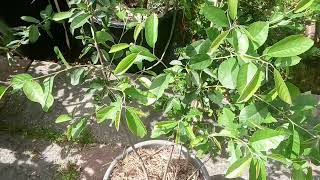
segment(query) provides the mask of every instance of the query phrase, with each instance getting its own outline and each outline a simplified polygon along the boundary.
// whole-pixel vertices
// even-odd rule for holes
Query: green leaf
[[[163,94],[165,90],[166,89],[168,88],[171,77],[169,74],[161,74],[159,75],[153,80],[151,85],[150,88],[150,92],[157,96],[157,98],[160,98]]]
[[[294,159],[299,157],[300,153],[300,147],[301,145],[300,140],[300,136],[298,132],[294,129],[293,128],[293,133],[290,137],[289,139],[289,143],[290,143],[288,148],[290,152],[290,158]]]
[[[21,89],[23,86],[25,82],[30,81],[34,78],[29,74],[25,73],[21,73],[23,74],[18,74],[13,76],[10,81],[12,86],[14,90]]]
[[[108,119],[111,119],[112,120],[116,118],[117,114],[120,110],[119,107],[113,106],[105,106],[101,108],[96,111],[96,116],[98,124],[99,123],[101,123]]]
[[[254,64],[250,63],[247,64],[241,67],[238,75],[237,82],[238,88],[240,93],[240,97],[238,98],[237,102],[245,102],[249,100],[259,88],[260,87],[263,80],[263,72],[258,69]]]
[[[248,52],[249,46],[249,42],[248,38],[245,33],[244,33],[238,29],[235,29],[233,32],[233,44],[236,50],[239,54],[246,54],[247,50]]]
[[[1,86],[0,84],[0,101],[1,99],[2,98],[9,87]]]
[[[202,70],[210,66],[212,62],[212,60],[211,60],[209,55],[205,54],[199,54],[197,55],[196,55],[192,57],[191,58],[189,62],[190,68],[194,69],[195,70]]]
[[[70,25],[71,33],[74,34],[74,30],[81,27],[88,22],[88,21],[92,16],[88,14],[82,14],[77,16],[73,19],[72,20],[72,21]]]
[[[53,95],[52,94],[53,85],[54,79],[55,76],[52,76],[47,78],[43,81],[44,93],[44,103],[43,110],[46,112],[48,112],[49,108],[53,105],[54,99]]]
[[[70,115],[66,114],[63,114],[59,116],[55,121],[55,123],[60,123],[72,120],[73,119]]]
[[[71,68],[71,67],[66,60],[60,50],[56,45],[54,48],[54,51],[59,59],[61,60],[66,67],[67,68]]]
[[[80,138],[79,137],[83,131],[85,127],[87,124],[87,118],[83,117],[83,119],[82,117],[76,125],[73,124],[71,131],[71,137],[74,139]]]
[[[20,18],[24,21],[34,23],[39,23],[41,22],[37,19],[33,17],[29,16],[23,16]]]
[[[103,31],[97,31],[95,35],[96,37],[97,43],[105,43],[107,41],[114,42],[114,40],[112,36],[107,32]]]
[[[218,78],[221,84],[225,87],[230,89],[234,89],[236,88],[237,78],[239,70],[239,66],[236,59],[235,58],[231,58],[227,60],[226,60],[220,64],[219,68],[218,69]]]
[[[64,12],[59,12],[54,14],[52,18],[53,21],[60,21],[71,17],[73,13],[68,11]]]
[[[218,26],[223,27],[229,27],[229,23],[226,15],[224,11],[221,9],[217,7],[205,5],[202,9],[203,15],[210,21],[214,23]]]
[[[118,43],[120,44],[116,44],[112,46],[109,52],[110,53],[118,52],[119,51],[127,48],[131,46],[130,45],[126,43]]]
[[[23,91],[27,98],[31,101],[35,102],[40,103],[43,108],[45,102],[43,89],[42,89],[41,85],[37,82],[33,80],[29,80],[31,81],[26,81],[23,86]]]
[[[132,45],[134,46],[130,46],[129,49],[131,53],[139,53],[140,59],[144,59],[150,61],[150,62],[154,61],[157,57],[151,53],[148,49],[142,46],[136,45]]]
[[[301,58],[297,56],[292,56],[294,57],[283,57],[277,58],[274,64],[276,65],[274,66],[281,67],[287,67],[297,65],[299,62],[300,64]]]
[[[268,150],[277,148],[280,143],[286,138],[286,134],[283,132],[278,131],[271,129],[266,129],[259,130],[254,133],[249,140],[251,146],[257,151],[268,151]]]
[[[146,129],[143,123],[139,117],[136,112],[133,108],[127,108],[126,111],[126,119],[129,130],[135,135],[141,138],[145,136],[147,133]]]
[[[252,127],[256,127],[255,126],[265,122],[265,120],[270,114],[268,111],[267,107],[263,104],[257,103],[253,104],[251,104],[243,108],[240,112],[239,117],[239,121],[244,124],[249,125]]]
[[[222,114],[219,115],[218,120],[218,124],[228,130],[232,132],[233,135],[236,135],[238,133],[237,128],[238,128],[236,123],[234,122],[235,116],[235,115],[231,110],[227,108],[223,108],[222,110]]]
[[[134,41],[136,41],[141,31],[144,27],[145,24],[144,23],[140,23],[135,27],[134,31],[134,35],[133,38],[134,36]]]
[[[154,13],[146,19],[145,26],[145,36],[147,43],[150,47],[154,48],[157,41],[158,35],[158,18],[156,14]]]
[[[209,49],[208,54],[210,55],[214,55],[212,54],[216,52],[216,51],[226,38],[229,33],[229,31],[225,31],[221,33],[212,43]]]
[[[297,13],[299,13],[305,10],[311,6],[313,4],[314,0],[301,0],[297,5],[295,8],[294,12]]]
[[[266,180],[267,178],[266,164],[261,160],[253,159],[251,162],[249,170],[249,180]]]
[[[287,57],[296,56],[305,52],[311,48],[313,46],[314,42],[314,41],[302,35],[291,35],[281,40],[272,46],[270,48],[267,52],[267,55],[271,57]]]
[[[38,26],[34,25],[31,25],[29,31],[29,39],[31,43],[33,43],[37,41],[40,35],[39,31]]]
[[[278,95],[280,99],[289,104],[292,105],[292,99],[289,91],[287,86],[284,81],[279,71],[275,69],[274,70],[274,76],[275,84]]]
[[[178,124],[178,122],[176,121],[162,121],[160,122],[159,122],[155,125],[153,130],[152,131],[151,138],[157,138],[162,135],[167,134],[173,131]]]
[[[229,15],[232,20],[235,20],[237,16],[238,2],[239,4],[238,0],[228,0],[228,3]]]
[[[247,156],[245,157],[244,157],[234,162],[228,169],[226,173],[226,178],[235,178],[240,177],[245,169],[249,168],[250,163],[252,159],[251,156]]]
[[[74,86],[80,84],[78,83],[82,83],[84,75],[85,69],[83,68],[79,68],[77,69],[76,69],[72,72],[70,76],[71,80],[71,84]]]
[[[123,59],[120,62],[117,66],[114,72],[116,75],[120,75],[125,73],[134,63],[136,59],[138,54],[134,53],[131,54],[127,56]]]
[[[133,87],[132,87],[125,89],[125,94],[126,94],[132,98],[136,99],[139,103],[147,106],[153,104],[157,99],[157,97],[149,92],[144,92]]]
[[[269,24],[268,22],[258,21],[259,22],[255,22],[250,25],[249,24],[248,31],[249,35],[248,36],[253,42],[254,47],[255,51],[257,49],[264,44],[267,39],[269,30]]]

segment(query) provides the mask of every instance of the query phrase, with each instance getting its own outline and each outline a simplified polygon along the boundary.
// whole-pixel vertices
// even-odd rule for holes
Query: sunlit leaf
[[[278,95],[280,98],[281,99],[285,102],[289,104],[292,104],[292,99],[289,91],[287,86],[284,81],[279,71],[275,69],[274,70],[274,76],[275,84]]]
[[[239,72],[239,66],[236,59],[234,58],[230,58],[230,59],[223,61],[220,65],[218,71],[218,78],[221,84],[225,87],[230,89],[234,89],[236,88],[238,72]]]
[[[146,19],[145,26],[145,35],[147,43],[150,47],[154,48],[157,41],[158,35],[158,18],[156,14],[154,13]]]
[[[203,15],[210,21],[221,27],[228,27],[229,25],[229,23],[227,17],[225,13],[222,9],[219,8],[214,6],[209,6],[207,5],[202,8]]]
[[[27,22],[35,23],[39,23],[41,22],[37,19],[33,17],[29,16],[22,16],[21,19]]]
[[[134,63],[136,59],[138,54],[134,53],[133,53],[129,55],[120,61],[120,62],[117,66],[114,72],[116,75],[120,75],[125,73]]]
[[[55,121],[55,123],[60,123],[72,120],[73,119],[70,115],[66,114],[63,114],[59,116],[58,117]]]
[[[266,129],[259,130],[254,133],[249,140],[251,146],[257,151],[267,151],[271,149],[277,148],[280,143],[286,138],[286,134],[283,132],[278,131],[271,129]]]
[[[313,4],[314,0],[301,0],[297,5],[295,8],[294,12],[297,13],[299,13],[305,10],[311,6]]]
[[[233,20],[235,20],[237,16],[238,4],[239,3],[238,0],[228,0],[228,6],[230,18]]]
[[[118,52],[118,51],[128,48],[130,45],[126,43],[118,43],[120,44],[116,44],[112,46],[109,52],[110,53]]]
[[[314,42],[314,41],[302,35],[291,35],[281,40],[272,46],[270,48],[267,52],[267,55],[271,57],[287,57],[296,56],[305,52],[311,48],[313,46]]]
[[[126,119],[129,130],[135,135],[141,138],[145,136],[147,133],[146,129],[143,123],[139,117],[136,112],[133,108],[127,108],[126,111]]]
[[[234,162],[228,169],[226,173],[226,178],[236,178],[241,176],[244,171],[245,170],[249,168],[250,163],[252,159],[251,156],[248,156],[244,157]]]
[[[72,16],[73,13],[68,11],[64,12],[59,12],[54,14],[52,18],[52,20],[56,21],[60,21],[68,18]]]

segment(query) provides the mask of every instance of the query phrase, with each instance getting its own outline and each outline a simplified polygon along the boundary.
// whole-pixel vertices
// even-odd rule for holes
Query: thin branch
[[[162,179],[163,180],[167,179],[166,178],[169,167],[170,162],[172,158],[173,151],[175,147],[174,144],[171,149],[170,155],[167,163],[165,172]]]

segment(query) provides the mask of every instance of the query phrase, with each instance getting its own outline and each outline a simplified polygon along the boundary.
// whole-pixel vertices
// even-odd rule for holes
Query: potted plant
[[[72,34],[81,30],[78,36],[87,46],[83,53],[94,51],[92,64],[69,65],[57,47],[55,51],[65,65],[64,69],[44,77],[33,77],[27,73],[13,76],[8,87],[1,87],[0,97],[9,89],[22,90],[28,99],[40,104],[45,112],[49,109],[54,100],[51,94],[54,77],[62,72],[70,71],[71,83],[75,85],[82,83],[93,69],[101,72],[101,76],[91,80],[90,92],[94,94],[96,102],[96,112],[90,116],[77,117],[67,114],[57,117],[56,123],[68,123],[67,136],[71,139],[77,138],[89,120],[104,124],[107,119],[118,130],[121,125],[128,128],[127,135],[130,140],[129,131],[140,138],[148,134],[141,117],[146,115],[140,108],[135,108],[134,103],[149,107],[157,107],[161,109],[166,118],[155,125],[151,134],[152,138],[166,136],[176,143],[153,141],[135,145],[131,142],[131,147],[114,161],[104,177],[109,180],[111,174],[117,172],[119,178],[124,177],[122,171],[133,166],[134,172],[140,172],[141,179],[163,178],[167,177],[171,161],[187,159],[187,172],[191,161],[191,168],[202,173],[197,177],[192,173],[188,178],[208,178],[206,170],[197,159],[187,153],[191,149],[200,154],[218,154],[225,146],[229,156],[230,166],[226,172],[226,178],[237,178],[245,169],[249,169],[250,179],[267,179],[266,163],[271,160],[278,161],[291,169],[293,179],[312,179],[312,170],[310,162],[319,165],[320,161],[319,139],[320,125],[313,118],[312,114],[317,104],[313,96],[307,93],[301,93],[297,87],[288,81],[286,68],[301,62],[299,55],[305,52],[313,46],[313,41],[302,35],[291,35],[269,46],[265,45],[269,32],[280,21],[260,21],[242,25],[238,19],[238,11],[239,1],[231,0],[224,3],[215,4],[207,3],[201,7],[201,14],[212,23],[207,30],[207,37],[196,41],[178,51],[179,58],[171,61],[169,67],[162,62],[166,49],[160,57],[155,56],[156,43],[158,39],[158,18],[156,14],[152,14],[134,28],[134,43],[115,42],[106,29],[97,29],[95,18],[104,18],[103,11],[94,9],[99,1],[73,1],[71,11],[53,14],[56,21],[69,21]],[[147,165],[150,156],[162,151],[163,147],[168,157],[155,162],[166,162],[164,171],[155,177],[150,177],[157,168]],[[301,13],[313,4],[302,0],[286,15]],[[142,33],[151,50],[137,44],[137,39]],[[135,64],[142,69],[134,75],[125,73]],[[167,68],[159,74],[152,72],[153,68],[161,64]],[[113,59],[123,53],[124,57],[113,69]],[[135,177],[136,173],[125,172],[125,177]],[[143,64],[147,61],[153,65],[148,67]],[[105,104],[105,99],[111,99],[110,103]],[[106,42],[115,43],[110,47]],[[131,159],[134,163],[130,167]],[[148,154],[144,149],[149,149]],[[184,158],[179,157],[184,153]]]

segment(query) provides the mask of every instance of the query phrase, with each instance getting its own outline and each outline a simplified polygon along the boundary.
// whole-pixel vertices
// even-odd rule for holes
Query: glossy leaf
[[[227,108],[223,108],[222,111],[223,112],[219,115],[218,122],[219,126],[221,126],[228,130],[232,132],[232,134],[236,135],[237,133],[237,128],[238,128],[236,123],[234,122],[235,116],[235,115],[231,110]]]
[[[125,73],[134,63],[136,59],[138,54],[134,53],[133,53],[129,55],[120,61],[120,62],[117,66],[114,72],[116,75],[120,75]]]
[[[43,110],[46,112],[48,112],[49,108],[53,105],[54,99],[53,94],[52,96],[52,91],[53,87],[54,79],[55,76],[52,76],[47,78],[43,81],[44,97],[44,103]]]
[[[4,95],[8,88],[9,87],[1,86],[0,84],[0,101],[1,99]]]
[[[85,70],[84,68],[80,68],[76,69],[72,72],[70,76],[71,80],[71,84],[74,86],[80,84],[78,83],[82,83]]]
[[[54,51],[57,56],[63,63],[66,67],[67,68],[71,68],[71,67],[64,57],[60,50],[56,45],[54,48]]]
[[[266,129],[259,130],[254,133],[249,140],[251,146],[257,151],[268,151],[268,150],[277,148],[280,143],[286,138],[286,134],[283,132],[278,131],[271,129]]]
[[[244,157],[234,162],[228,169],[226,173],[226,178],[236,178],[241,176],[244,171],[245,170],[249,168],[250,163],[252,159],[250,156],[245,156],[247,157]]]
[[[157,41],[158,35],[158,18],[156,14],[154,13],[146,19],[145,26],[145,36],[147,43],[150,47],[154,48]]]
[[[149,105],[153,104],[157,99],[157,97],[151,93],[149,92],[144,92],[140,90],[133,87],[129,88],[128,87],[125,91],[126,95],[127,95],[132,98],[136,100],[141,104],[148,106]]]
[[[259,22],[255,22],[249,25],[248,30],[247,30],[249,34],[248,37],[253,41],[254,49],[257,49],[264,44],[267,39],[269,30],[269,24],[268,22],[258,21]]]
[[[199,54],[197,55],[196,55],[192,57],[191,58],[189,62],[190,68],[194,69],[195,70],[202,70],[210,66],[212,62],[212,61],[209,56],[210,55],[204,54]]]
[[[296,56],[305,52],[311,48],[313,46],[314,42],[314,41],[302,35],[291,35],[281,40],[272,46],[270,48],[267,52],[267,55],[271,57],[287,57]]]
[[[22,20],[27,22],[36,23],[36,24],[41,22],[37,19],[33,17],[29,16],[22,16],[21,18]]]
[[[10,81],[11,84],[14,90],[21,89],[23,86],[25,82],[30,81],[34,78],[29,74],[25,73],[21,73],[23,74],[18,74],[13,76]]]
[[[229,23],[227,17],[225,13],[222,9],[219,8],[214,6],[209,6],[207,5],[202,8],[203,15],[210,21],[214,23],[218,26],[223,27],[229,27]]]
[[[221,33],[212,43],[209,49],[208,53],[209,55],[213,55],[213,53],[215,53],[219,47],[223,42],[226,38],[229,33],[229,31],[225,31]]]
[[[112,36],[107,32],[103,31],[97,31],[95,35],[96,35],[97,44],[98,43],[105,43],[107,41],[114,42],[114,40]]]
[[[239,3],[238,0],[228,0],[228,3],[229,15],[232,20],[235,20],[237,16],[238,4]]]
[[[267,175],[266,164],[261,160],[253,159],[251,162],[249,170],[249,180],[265,180],[267,179]]]
[[[168,88],[171,76],[167,74],[161,74],[159,75],[153,80],[151,85],[150,88],[150,92],[157,96],[157,98],[160,98],[163,94],[165,90],[166,89]]]
[[[146,129],[143,123],[139,117],[136,112],[133,108],[127,108],[126,111],[126,119],[129,130],[135,135],[141,138],[145,136],[147,133]]]
[[[144,27],[144,23],[140,23],[135,27],[134,31],[134,35],[133,38],[134,36],[134,41],[136,41],[141,31]]]
[[[283,57],[277,58],[275,62],[273,63],[278,67],[287,67],[297,65],[299,62],[300,64],[301,58],[297,56],[292,56],[294,57]]]
[[[294,159],[295,158],[299,157],[300,153],[301,143],[300,136],[297,130],[293,129],[293,132],[289,139],[289,141],[290,145],[289,143],[290,158]]]
[[[55,121],[55,123],[60,123],[72,120],[73,119],[70,115],[66,114],[63,114],[59,116]]]
[[[274,79],[277,92],[280,99],[287,103],[291,105],[292,103],[292,99],[289,91],[287,86],[284,81],[279,71],[275,69],[274,70]]]
[[[263,80],[263,72],[256,68],[253,64],[249,63],[248,65],[245,65],[240,68],[239,74],[237,80],[237,84],[239,88],[240,96],[237,101],[238,102],[245,102],[249,100],[259,88],[260,87]]]
[[[54,14],[52,18],[52,20],[56,21],[60,21],[71,17],[73,13],[68,11],[64,12],[59,12]]]
[[[44,97],[44,93],[42,88],[40,84],[37,82],[33,80],[29,80],[31,81],[26,81],[23,86],[23,91],[27,98],[31,101],[35,102],[40,103],[43,108],[45,102]]]
[[[121,110],[118,107],[114,106],[105,106],[101,108],[96,111],[96,116],[98,124],[99,123],[101,123],[108,119],[112,119],[111,120],[116,118],[117,112]]]
[[[132,46],[130,46],[129,49],[131,53],[139,53],[140,59],[144,59],[150,61],[150,62],[154,61],[157,57],[151,53],[148,49],[142,46],[136,45]]]
[[[254,104],[250,104],[242,109],[240,112],[239,117],[239,121],[243,123],[252,127],[254,127],[261,124],[261,123],[265,123],[266,121],[265,119],[268,117],[269,113],[267,108],[264,104],[256,103]]]
[[[154,128],[151,135],[151,138],[157,138],[161,136],[162,135],[167,134],[173,131],[174,129],[178,124],[178,122],[176,121],[161,121],[157,123]]]
[[[38,28],[39,27],[35,25],[31,25],[29,31],[29,39],[31,43],[33,43],[37,41],[40,35],[40,33]]]
[[[81,118],[78,123],[72,126],[71,133],[71,137],[74,139],[76,139],[80,137],[80,136],[87,124],[87,118]]]
[[[249,41],[247,35],[240,30],[239,29],[235,29],[233,32],[233,44],[236,50],[239,54],[246,54],[247,50],[248,52],[249,46]]]
[[[238,72],[239,72],[239,66],[236,59],[234,58],[229,58],[231,59],[226,60],[220,64],[218,71],[218,78],[221,84],[225,87],[230,89],[234,89],[236,88]]]
[[[82,14],[77,16],[73,19],[72,20],[70,25],[71,33],[73,34],[76,29],[81,27],[88,22],[88,21],[91,17],[91,15],[87,14]]]
[[[126,43],[121,43],[113,45],[109,51],[109,53],[119,52],[117,51],[119,51],[127,48],[131,46],[130,45]]]
[[[295,8],[294,12],[297,13],[299,13],[305,10],[311,6],[313,4],[314,0],[301,0],[297,5]]]

